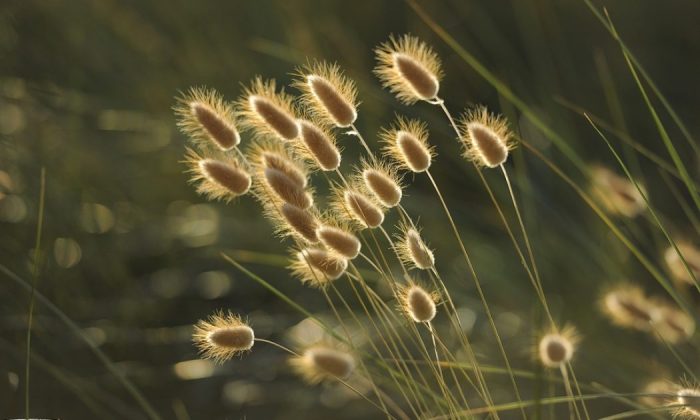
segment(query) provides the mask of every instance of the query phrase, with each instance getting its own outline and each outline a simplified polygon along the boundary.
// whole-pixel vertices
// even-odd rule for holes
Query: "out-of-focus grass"
[[[521,136],[581,183],[583,179],[539,131],[466,64],[401,1],[347,3],[306,1],[190,2],[182,0],[137,2],[97,1],[51,2],[10,0],[0,5],[0,262],[28,278],[37,217],[40,167],[47,168],[46,213],[38,290],[67,313],[140,389],[164,418],[251,417],[355,418],[375,412],[331,388],[308,389],[289,373],[282,355],[261,345],[253,357],[218,368],[186,362],[197,358],[189,339],[189,324],[221,306],[251,315],[257,335],[278,337],[302,317],[222,260],[218,254],[231,248],[253,252],[236,256],[313,313],[326,310],[317,293],[300,286],[278,263],[286,248],[277,242],[251,199],[241,200],[234,208],[206,202],[191,191],[182,172],[183,139],[176,131],[170,111],[176,92],[201,83],[218,88],[229,100],[240,94],[239,84],[261,74],[288,82],[290,71],[309,57],[337,60],[359,85],[362,131],[373,134],[397,112],[429,121],[432,141],[440,147],[435,174],[470,243],[491,305],[508,331],[505,340],[517,366],[528,366],[531,337],[537,329],[533,295],[503,229],[474,173],[466,170],[450,129],[436,108],[399,106],[371,75],[373,47],[390,33],[412,32],[435,46],[445,63],[444,99],[455,109],[478,101],[507,114]],[[582,2],[545,0],[421,2],[426,11],[463,47],[484,64],[560,135],[581,161],[617,165],[608,148],[584,118],[559,104],[563,101],[591,111],[627,139],[672,164],[617,44]],[[576,322],[586,337],[576,361],[585,382],[597,381],[618,390],[637,391],[640,382],[663,374],[676,379],[683,371],[661,347],[652,346],[647,337],[614,329],[603,322],[595,307],[599,290],[610,282],[628,278],[657,294],[664,291],[569,188],[522,148],[514,153],[516,187],[522,191],[525,215],[554,315]],[[117,419],[134,410],[134,403],[101,363],[43,307],[35,309],[32,372],[31,415],[88,418],[92,409]],[[692,2],[641,3],[630,1],[596,2],[607,7],[618,31],[693,134],[697,132],[697,94],[691,89],[700,64],[700,40],[695,29],[700,7]],[[473,335],[483,355],[495,348],[462,261],[425,179],[415,179],[409,191],[408,210],[420,217],[458,302],[474,317]],[[0,363],[0,416],[21,416],[23,400],[23,350],[29,294],[3,279],[0,330],[9,350]],[[630,167],[633,176],[643,180],[671,236],[689,235],[687,217],[666,183],[687,200],[691,198],[678,179],[659,177],[657,163],[638,157]],[[658,267],[665,241],[651,225],[620,226]],[[697,179],[697,158],[666,112],[659,113],[692,179]],[[595,406],[607,413],[622,408],[612,403]],[[354,142],[343,141],[349,155],[359,152]],[[608,83],[600,70],[601,56],[609,69]],[[494,178],[496,193],[505,197],[505,186]],[[678,350],[692,361],[693,347]],[[96,390],[80,396],[86,381]],[[629,354],[621,348],[649,349]],[[695,293],[683,298],[696,303]]]

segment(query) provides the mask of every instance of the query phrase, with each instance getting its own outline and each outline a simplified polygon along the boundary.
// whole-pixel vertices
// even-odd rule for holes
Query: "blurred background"
[[[191,325],[220,307],[247,315],[258,336],[286,343],[285,332],[305,318],[220,258],[221,251],[229,254],[311,311],[322,315],[328,307],[317,291],[303,287],[285,270],[287,243],[280,242],[250,196],[229,205],[207,202],[189,187],[182,162],[186,139],[177,131],[171,109],[179,92],[200,84],[218,89],[228,100],[235,100],[249,80],[259,74],[286,85],[294,68],[312,57],[338,62],[358,85],[361,104],[358,125],[373,146],[378,147],[376,133],[398,113],[427,120],[438,154],[434,172],[471,250],[515,367],[536,372],[529,350],[540,325],[532,290],[492,206],[473,169],[459,157],[459,147],[438,109],[424,103],[409,107],[399,104],[373,77],[373,48],[393,34],[413,33],[432,45],[442,58],[446,75],[441,92],[453,113],[478,102],[507,115],[513,127],[582,184],[586,182],[529,122],[457,55],[403,1],[271,0],[240,1],[132,0],[3,0],[0,4],[0,263],[29,282],[38,216],[41,170],[46,170],[46,207],[39,257],[38,290],[77,323],[85,334],[131,379],[163,418],[188,419],[377,418],[374,408],[330,386],[306,387],[287,367],[285,355],[270,346],[257,345],[251,354],[218,367],[199,360],[190,340]],[[586,121],[563,102],[585,108],[651,150],[669,160],[616,42],[580,0],[446,0],[420,2],[433,19],[511,88],[566,140],[583,160],[616,166],[609,150]],[[575,363],[583,383],[598,382],[619,392],[637,392],[640,381],[681,372],[671,357],[648,338],[615,329],[602,322],[595,303],[602,287],[627,278],[655,293],[661,290],[579,198],[540,162],[520,149],[510,161],[550,301],[558,319],[575,323],[586,338]],[[141,409],[83,342],[39,301],[35,310],[30,396],[32,416],[52,418],[145,418]],[[689,0],[658,2],[619,0],[594,2],[607,8],[619,32],[693,133],[699,133],[697,77],[700,69],[700,2]],[[479,351],[488,360],[494,345],[467,272],[429,185],[424,177],[408,177],[406,208],[420,220]],[[0,280],[0,417],[23,417],[25,340],[29,293],[3,274]],[[632,165],[675,234],[688,228],[666,182],[653,163],[633,157]],[[658,264],[662,243],[657,232],[642,220],[628,230],[646,255]],[[353,138],[341,137],[348,170],[361,154]],[[507,205],[505,185],[497,173],[487,173],[498,196]],[[611,402],[593,405],[591,414],[621,411],[624,406]],[[678,148],[687,153],[689,147],[671,127]],[[630,150],[612,136],[620,151]]]

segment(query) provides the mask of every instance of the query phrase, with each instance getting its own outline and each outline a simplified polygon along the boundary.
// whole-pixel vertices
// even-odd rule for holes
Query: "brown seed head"
[[[346,77],[338,65],[325,62],[313,62],[297,71],[297,79],[294,84],[302,93],[302,102],[310,111],[313,117],[320,120],[325,124],[341,127],[350,127],[357,118],[357,92],[354,82]]]
[[[626,285],[622,285],[605,293],[601,301],[601,306],[602,310],[608,317],[612,323],[621,327],[637,329],[643,331],[650,331],[651,323],[656,321],[659,317],[659,312],[656,306],[645,296],[643,291],[638,287]]]
[[[382,209],[374,203],[371,199],[357,191],[347,189],[342,192],[342,203],[344,214],[338,214],[338,218],[349,214],[364,227],[373,228],[379,227],[384,222],[384,215]]]
[[[237,197],[247,193],[251,185],[251,177],[234,158],[218,153],[210,153],[206,156],[201,156],[193,150],[188,149],[185,162],[188,166],[188,171],[191,175],[191,181],[197,185],[197,192],[213,200],[219,199],[228,202]]]
[[[362,178],[366,187],[385,207],[392,208],[396,206],[400,203],[402,196],[402,190],[401,185],[394,171],[390,169],[386,169],[379,167],[366,166],[362,171]]]
[[[312,161],[323,171],[334,171],[339,167],[341,160],[341,155],[331,134],[308,121],[304,120],[299,121],[301,143],[297,148],[303,156]]]
[[[653,303],[655,304],[659,314],[658,318],[655,322],[653,328],[657,335],[656,337],[668,343],[675,344],[688,340],[693,336],[695,329],[695,323],[692,317],[691,317],[679,308],[667,302],[656,299]]]
[[[436,303],[439,298],[438,293],[429,293],[422,287],[416,284],[412,284],[400,290],[401,306],[404,312],[415,322],[428,322],[432,321],[436,314]]]
[[[224,101],[221,95],[213,89],[192,88],[178,99],[178,103],[174,108],[175,112],[178,117],[178,125],[184,133],[190,137],[198,146],[205,147],[213,143],[220,150],[229,150],[236,146],[240,143],[240,136],[236,127],[235,113],[232,105]]]
[[[245,128],[254,130],[257,136],[263,136],[271,135],[285,141],[290,141],[298,137],[299,131],[296,121],[296,111],[293,105],[292,97],[283,92],[277,92],[275,80],[264,81],[258,76],[245,91],[242,99],[238,101],[237,106],[242,117],[242,124]]]
[[[605,208],[610,213],[616,215],[620,215],[632,218],[638,215],[646,209],[646,204],[640,190],[646,195],[644,187],[639,185],[640,191],[630,180],[616,174],[610,170],[601,166],[593,166],[590,171],[592,194]]]
[[[337,279],[346,271],[348,263],[345,258],[339,257],[319,248],[308,248],[297,252],[295,257],[290,267],[295,275],[300,278],[303,282],[319,288],[327,286],[332,281]]]
[[[664,254],[665,261],[674,278],[680,281],[691,285],[695,285],[696,281],[700,281],[700,250],[688,242],[677,241],[676,245],[683,258],[682,260],[676,249],[672,247],[667,248]],[[683,263],[684,258],[686,264]]]
[[[390,37],[389,41],[381,45],[375,50],[377,62],[374,72],[379,78],[383,85],[395,94],[399,100],[409,105],[421,100],[430,101],[437,99],[442,74],[440,60],[431,48],[417,38],[409,35],[405,35],[399,38]]]
[[[318,221],[311,211],[299,208],[286,202],[281,205],[280,211],[291,232],[293,232],[302,239],[311,243],[318,243],[318,237],[315,230],[318,228]]]
[[[479,165],[491,168],[497,167],[506,161],[509,153],[513,146],[512,135],[504,118],[488,112],[486,108],[481,106],[465,113],[460,120],[460,134],[463,141],[465,157]]]
[[[578,339],[575,329],[570,327],[563,330],[561,333],[555,332],[544,335],[541,339],[538,346],[538,351],[539,359],[544,366],[552,368],[559,368],[564,364],[570,362],[573,356]]]
[[[433,252],[429,248],[422,239],[418,230],[414,227],[408,224],[400,225],[400,233],[398,239],[397,248],[399,255],[403,262],[422,270],[427,270],[433,268],[435,264]]]
[[[237,315],[231,313],[217,312],[206,320],[200,320],[195,327],[193,338],[194,343],[199,349],[202,357],[214,359],[217,363],[223,363],[236,355],[251,349],[254,343],[254,331]]]
[[[675,404],[682,406],[677,408],[674,411],[675,416],[681,418],[696,419],[700,419],[700,391],[696,388],[688,388],[679,389],[676,393],[676,399]]]
[[[314,345],[304,351],[302,355],[290,359],[290,364],[298,374],[304,378],[308,383],[315,384],[325,380],[346,379],[351,375],[355,368],[355,361],[352,355],[346,352],[324,345]]]
[[[361,245],[356,236],[349,232],[341,228],[328,225],[322,225],[317,230],[317,234],[321,242],[330,249],[341,256],[351,260],[357,257],[360,253]]]
[[[296,180],[288,176],[286,173],[272,167],[268,167],[263,170],[266,185],[275,193],[277,197],[286,203],[301,209],[307,209],[312,206],[313,202],[311,194],[300,188]]]
[[[409,120],[399,117],[394,125],[388,129],[383,129],[380,133],[380,137],[386,145],[384,148],[385,153],[402,168],[418,173],[423,172],[429,169],[434,153],[428,142],[428,133],[426,124],[417,120]]]

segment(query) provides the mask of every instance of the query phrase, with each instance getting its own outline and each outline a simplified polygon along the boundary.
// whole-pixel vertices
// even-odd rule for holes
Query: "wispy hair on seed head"
[[[379,160],[372,162],[363,159],[361,163],[354,173],[352,180],[353,185],[362,185],[367,193],[375,197],[384,207],[391,208],[397,206],[400,202],[403,195],[403,189],[402,180],[395,166],[390,164],[383,160]]]
[[[418,269],[425,270],[433,268],[435,264],[434,255],[432,251],[423,239],[418,228],[408,223],[402,222],[398,227],[397,241],[396,244],[398,254],[403,263]]]
[[[357,90],[354,82],[345,76],[338,63],[329,63],[325,61],[312,61],[297,70],[295,74],[296,78],[293,86],[302,91],[301,102],[311,114],[314,119],[326,125],[341,127],[350,127],[357,118]]]
[[[374,228],[379,226],[383,223],[384,217],[383,209],[364,188],[364,184],[350,182],[349,185],[343,187],[337,186],[332,187],[331,194],[330,206],[337,218],[341,219],[345,218],[355,224],[357,229]]]
[[[241,119],[240,125],[244,129],[253,131],[256,137],[265,137],[272,136],[285,141],[294,140],[298,135],[298,127],[296,123],[297,111],[293,101],[293,97],[282,90],[278,91],[274,79],[263,80],[259,75],[244,90],[243,96],[237,102],[236,107]],[[258,104],[261,108],[257,109],[255,104]],[[261,110],[267,111],[264,113],[258,112]]]
[[[202,87],[192,87],[186,92],[181,94],[177,99],[177,103],[173,108],[178,119],[177,125],[199,149],[214,146],[221,150],[228,150],[240,144],[240,136],[236,127],[236,117],[233,104],[225,101],[216,90]]]
[[[398,115],[395,121],[389,128],[383,128],[378,135],[384,144],[383,150],[386,156],[390,158],[399,168],[414,172],[423,172],[429,168],[435,155],[434,147],[430,146],[428,142],[428,131],[427,124],[419,120],[405,118]]]
[[[601,165],[592,165],[589,172],[591,179],[591,193],[605,208],[611,214],[624,216],[634,218],[646,209],[647,205],[642,195],[637,187],[646,194],[644,187],[638,183],[636,187],[630,180],[617,174],[611,170]]]
[[[301,355],[290,358],[289,362],[293,369],[307,382],[311,384],[316,384],[325,380],[347,379],[353,373],[356,363],[354,357],[348,352],[330,346],[325,344],[319,343],[304,350]]]
[[[211,151],[200,154],[193,150],[188,148],[185,157],[185,163],[188,168],[186,172],[190,175],[190,182],[196,186],[196,191],[211,200],[220,200],[226,202],[230,202],[236,198],[247,193],[252,183],[250,175],[237,159],[228,154],[217,151]]]
[[[428,45],[416,37],[407,34],[399,37],[391,35],[388,41],[382,44],[375,49],[377,63],[374,72],[385,87],[395,94],[400,101],[408,105],[413,104],[420,100],[432,100],[436,99],[443,74],[439,57]]]
[[[275,233],[281,237],[291,237],[303,242],[314,244],[319,241],[316,231],[319,225],[319,213],[314,206],[307,209],[301,209],[287,203],[267,199],[262,201],[265,216],[271,221],[275,229]]]
[[[564,327],[561,331],[552,331],[543,335],[540,339],[537,344],[536,352],[538,360],[545,366],[551,368],[558,368],[564,364],[570,362],[573,357],[580,339],[580,337],[575,327],[569,325]]]
[[[235,356],[250,350],[254,343],[254,332],[240,316],[229,311],[218,311],[205,320],[201,320],[194,326],[193,341],[198,348],[202,357],[213,359],[218,363],[222,363],[230,359]]]
[[[437,313],[437,305],[440,303],[441,297],[440,293],[436,291],[430,291],[424,286],[418,283],[414,279],[409,279],[408,285],[399,285],[397,292],[397,296],[400,310],[414,322],[431,322]]]
[[[322,222],[317,231],[320,241],[333,253],[341,257],[349,259],[353,259],[357,257],[361,250],[361,244],[355,235],[350,221],[346,219],[341,219],[332,215],[328,215],[322,218]]]
[[[347,259],[344,258],[319,247],[311,247],[298,250],[294,250],[289,267],[295,277],[299,278],[303,283],[318,288],[323,288],[329,285],[333,281],[339,278],[346,271],[348,264]]]
[[[300,135],[299,140],[292,143],[295,153],[310,163],[311,168],[312,166],[324,171],[333,171],[339,168],[341,160],[341,150],[337,145],[336,139],[332,132],[326,128],[313,123],[307,119],[303,119],[298,122],[300,130]]]
[[[636,286],[628,284],[620,284],[606,291],[602,296],[600,302],[600,306],[603,313],[608,316],[611,322],[615,325],[626,328],[631,328],[643,331],[650,331],[651,323],[658,319],[659,313],[656,307],[646,296],[643,290]]]
[[[464,112],[458,122],[464,149],[463,156],[478,165],[484,167],[494,168],[505,162],[509,153],[515,146],[514,138],[508,126],[507,120],[502,116],[491,113],[482,105]]]

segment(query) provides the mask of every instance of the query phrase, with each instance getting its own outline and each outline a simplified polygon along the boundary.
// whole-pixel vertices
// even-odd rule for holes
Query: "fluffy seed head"
[[[425,243],[420,235],[420,232],[414,227],[410,225],[400,225],[400,233],[398,237],[397,249],[400,257],[403,262],[416,268],[423,270],[434,268],[435,262],[433,253]]]
[[[688,340],[694,334],[695,328],[695,322],[691,317],[679,308],[672,305],[666,302],[657,301],[655,302],[659,315],[658,319],[654,324],[654,329],[657,333],[659,338],[666,342],[673,344],[679,343]]]
[[[296,150],[307,159],[311,161],[323,171],[334,171],[339,167],[341,160],[341,154],[331,133],[327,130],[321,128],[306,120],[301,120],[298,122],[300,129],[300,142],[295,144]]]
[[[489,113],[486,107],[480,106],[463,114],[459,121],[460,135],[463,141],[464,151],[463,156],[481,166],[492,168],[497,167],[506,161],[510,150],[514,147],[512,135],[508,127],[507,121],[501,116]]]
[[[361,244],[357,237],[348,231],[342,228],[328,225],[322,225],[317,230],[317,234],[321,242],[327,247],[336,253],[343,257],[351,260],[355,258],[360,254]]]
[[[603,295],[601,302],[601,307],[604,314],[606,314],[612,323],[621,327],[637,329],[643,331],[650,331],[651,323],[656,321],[659,317],[659,313],[655,305],[645,296],[643,291],[638,287],[626,285],[621,285],[609,291]]]
[[[430,101],[437,99],[442,73],[440,60],[431,48],[417,38],[409,35],[404,35],[398,38],[391,36],[389,40],[375,49],[377,64],[374,71],[384,86],[397,96],[399,100],[408,105],[412,104],[420,100]]]
[[[410,284],[409,286],[403,287],[399,290],[400,305],[404,313],[408,316],[415,322],[430,322],[436,316],[436,305],[439,300],[439,294],[436,292],[428,292],[422,286],[415,284]]]
[[[392,208],[396,206],[400,203],[402,196],[402,188],[395,170],[385,165],[376,164],[371,166],[366,163],[361,173],[363,182],[367,190],[371,192],[374,197],[384,206],[388,208]]]
[[[266,208],[266,212],[272,216],[273,212],[277,212],[277,208],[279,208],[279,212],[284,226],[279,229],[281,233],[286,233],[291,234],[304,241],[311,243],[318,243],[318,238],[316,231],[319,224],[317,218],[312,209],[302,209],[286,202],[278,207],[274,205],[266,207],[276,207],[274,208]]]
[[[315,384],[324,380],[347,379],[353,372],[355,368],[355,361],[353,356],[346,352],[324,345],[315,345],[306,349],[300,356],[296,356],[290,359],[290,364],[295,371],[306,381],[311,384]]]
[[[677,241],[676,245],[688,267],[687,269],[676,249],[670,246],[665,252],[664,257],[665,261],[674,278],[682,282],[692,285],[696,284],[696,281],[700,281],[700,250],[691,244],[686,242]],[[690,274],[688,271],[690,268]]]
[[[233,105],[223,100],[222,96],[215,90],[195,87],[179,97],[174,110],[178,118],[178,126],[195,144],[205,147],[213,143],[220,150],[229,150],[236,146],[240,143],[240,136],[236,127],[236,121]]]
[[[651,407],[656,407],[665,405],[673,402],[672,396],[675,395],[677,387],[668,381],[658,379],[660,380],[654,380],[646,384],[641,391],[642,394],[659,394],[657,395],[646,395],[639,398],[640,402]],[[668,396],[660,396],[665,394]]]
[[[279,199],[293,206],[303,209],[307,209],[311,207],[313,203],[312,195],[299,187],[297,182],[286,173],[272,167],[268,167],[263,170],[265,184],[276,194]]]
[[[332,281],[337,279],[346,271],[348,263],[346,259],[332,254],[325,250],[318,248],[306,248],[296,253],[290,267],[293,273],[305,283],[315,287],[321,288],[326,286]]]
[[[560,332],[554,332],[544,335],[540,340],[538,346],[538,353],[539,359],[544,366],[552,368],[558,368],[571,360],[575,351],[575,347],[578,341],[575,329],[573,327],[569,327]]]
[[[242,117],[242,127],[253,130],[257,136],[271,135],[285,141],[290,141],[298,137],[299,129],[296,120],[296,112],[291,97],[283,91],[277,92],[276,83],[273,79],[265,81],[261,77],[256,77],[245,91],[242,99],[238,101],[237,106]]]
[[[590,171],[592,193],[610,214],[620,215],[632,218],[638,215],[646,209],[646,204],[642,195],[635,185],[627,178],[619,176],[610,170],[601,166],[593,166]],[[646,194],[645,189],[640,185],[640,189]]]
[[[393,126],[380,132],[380,137],[385,144],[384,151],[398,166],[410,171],[418,173],[423,172],[429,169],[434,153],[433,148],[429,146],[427,125],[423,122],[416,120],[408,120],[399,116]]]
[[[334,188],[332,195],[331,204],[336,216],[340,219],[351,218],[361,228],[375,228],[381,225],[384,220],[384,214],[382,208],[366,195],[362,193],[360,189],[351,186],[347,188]]]
[[[213,200],[222,200],[228,202],[239,196],[247,193],[251,185],[251,177],[242,167],[237,160],[229,156],[219,153],[210,153],[205,156],[200,155],[192,149],[187,149],[185,164],[189,167],[187,171],[191,176],[190,181],[197,186],[197,192]]]
[[[236,355],[251,349],[254,343],[254,331],[239,316],[229,312],[225,313],[221,311],[211,316],[206,320],[200,320],[194,328],[193,341],[198,348],[202,357],[213,359],[218,363],[222,363],[230,359]]]
[[[700,419],[700,391],[696,388],[688,388],[679,389],[676,393],[676,399],[675,404],[682,405],[682,407],[675,408],[674,414],[678,417],[692,419]]]
[[[302,91],[302,101],[309,109],[314,117],[319,119],[325,123],[339,127],[349,127],[354,123],[357,117],[357,92],[354,82],[346,77],[336,63],[314,62],[297,71],[298,77],[294,85]]]

